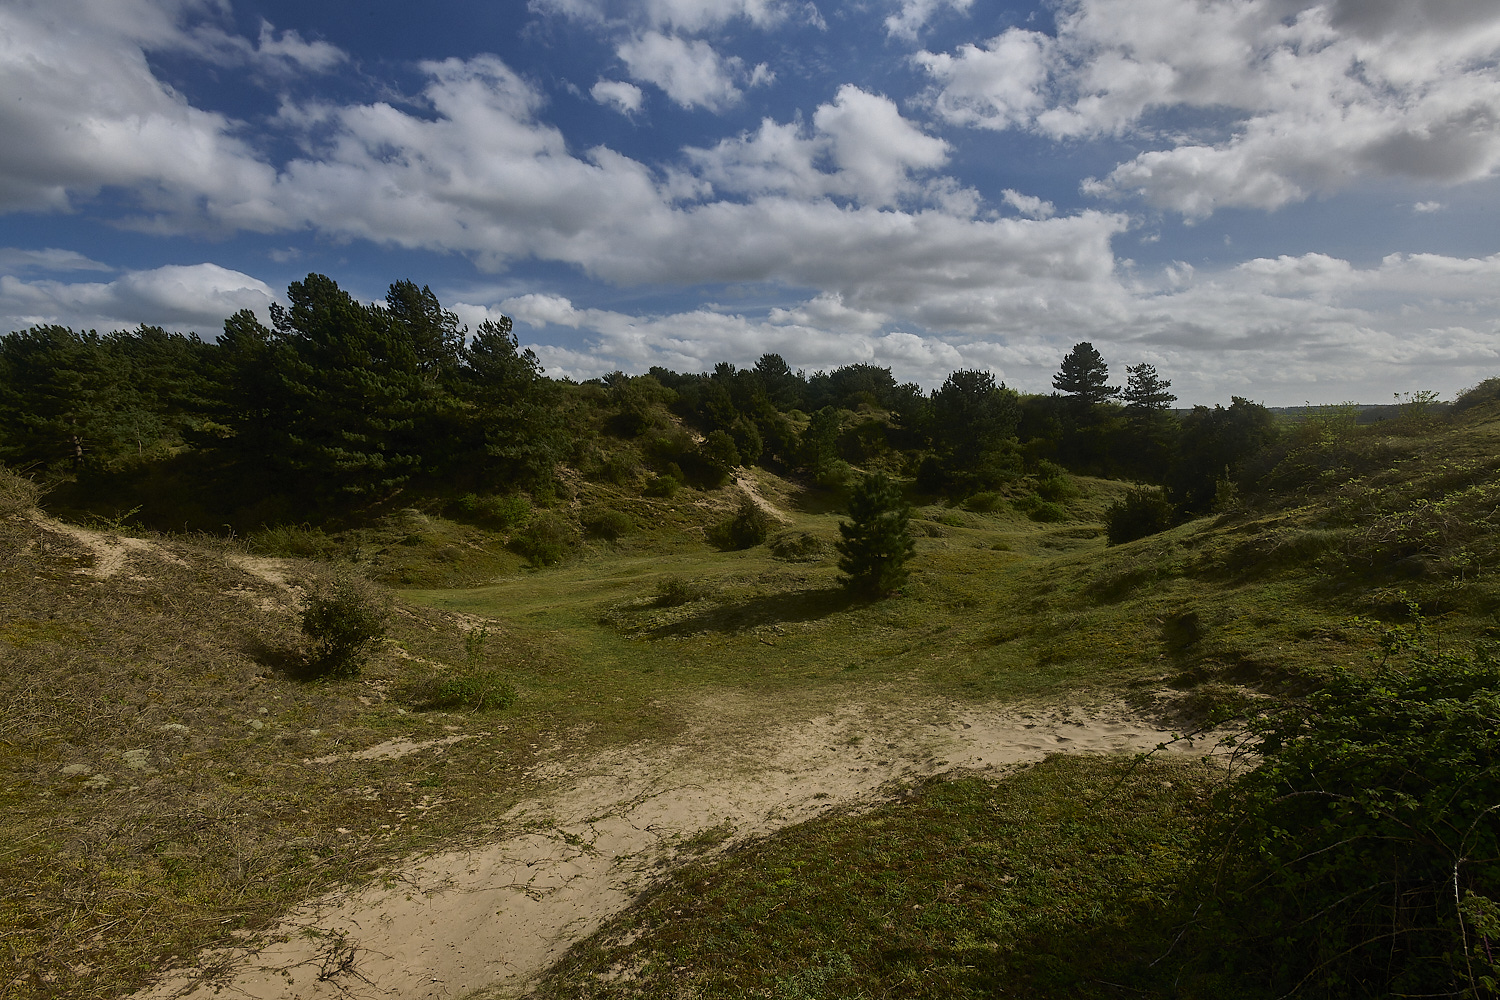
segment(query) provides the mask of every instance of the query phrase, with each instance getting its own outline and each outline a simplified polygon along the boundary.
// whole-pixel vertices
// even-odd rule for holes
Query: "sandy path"
[[[852,704],[804,722],[767,724],[764,705],[723,699],[699,705],[689,734],[678,745],[638,745],[542,765],[534,776],[557,783],[555,793],[518,804],[503,818],[509,837],[475,849],[442,853],[407,865],[367,887],[315,901],[294,912],[267,942],[200,956],[200,968],[219,970],[210,982],[194,970],[176,970],[142,995],[142,1000],[218,991],[224,996],[293,1000],[336,997],[385,1000],[516,995],[569,948],[623,908],[679,857],[681,843],[699,831],[728,824],[735,831],[725,847],[846,805],[879,802],[888,783],[960,768],[1000,768],[1058,752],[1119,753],[1151,748],[1168,737],[1118,705],[1096,710],[977,708],[931,703],[897,709]],[[1207,752],[1203,743],[1173,747],[1171,752]]]

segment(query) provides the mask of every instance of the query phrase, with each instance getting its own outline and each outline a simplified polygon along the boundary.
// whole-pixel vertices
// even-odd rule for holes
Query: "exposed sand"
[[[890,795],[891,783],[957,769],[995,769],[1039,759],[1051,753],[1124,753],[1149,749],[1171,738],[1119,705],[1090,710],[959,707],[935,702],[894,708],[852,704],[806,721],[775,724],[763,703],[724,697],[695,706],[693,726],[677,745],[637,745],[579,758],[553,758],[532,774],[555,785],[555,792],[518,804],[502,820],[503,838],[476,849],[451,851],[411,862],[368,886],[317,900],[295,911],[269,939],[201,956],[199,969],[175,970],[138,997],[153,1000],[199,993],[282,1000],[343,997],[394,1000],[468,996],[517,996],[573,943],[591,933],[675,863],[697,855],[682,850],[682,843],[707,828],[733,829],[719,850],[840,807],[875,803]],[[1166,752],[1206,754],[1210,744],[1175,744]]]
[[[132,555],[151,554],[179,566],[184,565],[181,559],[161,547],[146,540],[87,529],[43,516],[34,519],[37,525],[47,531],[66,536],[85,547],[94,557],[94,566],[77,572],[103,579],[114,576],[122,571]]]

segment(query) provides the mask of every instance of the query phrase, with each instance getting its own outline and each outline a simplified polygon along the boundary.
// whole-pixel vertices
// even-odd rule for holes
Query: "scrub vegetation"
[[[547,380],[502,322],[465,335],[427,290],[399,282],[383,306],[364,306],[312,274],[267,327],[240,313],[214,345],[149,329],[103,336],[42,327],[0,341],[0,922],[0,984],[17,999],[120,996],[203,949],[263,932],[294,904],[420,852],[494,838],[509,807],[559,781],[548,760],[683,734],[692,700],[728,693],[807,719],[840,704],[944,699],[969,705],[1122,700],[1180,730],[1226,723],[1263,764],[1233,779],[1211,765],[1054,757],[1012,775],[956,773],[893,789],[884,805],[837,812],[753,844],[708,836],[628,910],[574,950],[536,989],[541,996],[1494,996],[1500,973],[1500,757],[1496,670],[1500,412],[1492,379],[1446,408],[1419,392],[1377,414],[1340,406],[1281,416],[1246,400],[1174,412],[1167,380],[1138,364],[1121,390],[1088,344],[1068,354],[1052,396],[1022,396],[980,372],[958,372],[931,394],[866,364],[806,376],[769,354],[753,368],[611,377],[583,385]]]

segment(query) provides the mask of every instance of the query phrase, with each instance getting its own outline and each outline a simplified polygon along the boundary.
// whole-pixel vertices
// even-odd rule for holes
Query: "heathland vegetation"
[[[957,774],[907,785],[874,810],[840,811],[748,844],[709,828],[671,873],[533,986],[540,996],[1306,996],[1495,995],[1500,974],[1500,598],[1500,379],[1481,383],[1449,406],[1416,391],[1374,424],[1346,405],[1281,416],[1248,400],[1178,411],[1165,373],[1134,363],[1121,387],[1089,343],[1062,358],[1051,395],[1021,394],[980,371],[957,371],[930,393],[865,363],[809,375],[768,354],[753,367],[611,376],[581,384],[549,379],[502,321],[467,332],[427,289],[399,281],[381,305],[360,304],[325,276],[308,275],[266,325],[242,312],[211,342],[150,328],[105,335],[44,326],[0,339],[0,937],[0,983],[19,998],[117,996],[200,950],[263,934],[290,905],[419,852],[493,837],[508,808],[561,778],[545,766],[549,745],[573,754],[688,739],[692,706],[733,695],[797,720],[850,704],[1126,704],[1175,728],[1226,731],[1258,765],[1236,774],[1153,759],[1053,758],[1015,775]],[[383,756],[393,738],[441,750]]]

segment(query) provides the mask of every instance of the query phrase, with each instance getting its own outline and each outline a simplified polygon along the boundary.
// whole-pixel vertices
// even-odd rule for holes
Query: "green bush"
[[[301,629],[315,647],[307,670],[312,677],[338,679],[357,676],[366,658],[369,647],[385,636],[390,612],[390,599],[372,583],[351,574],[342,573],[313,590],[301,615]]]
[[[972,495],[965,500],[963,504],[964,508],[972,512],[981,513],[990,513],[1002,509],[1005,505],[1005,498],[1002,493],[991,491],[983,491]]]
[[[669,474],[653,475],[648,480],[643,491],[645,495],[650,496],[668,498],[675,496],[682,486],[681,480]]]
[[[703,599],[706,591],[701,585],[676,576],[668,576],[659,581],[656,588],[656,603],[663,607],[673,607]]]
[[[1015,501],[1016,508],[1027,515],[1031,520],[1039,522],[1054,523],[1067,520],[1068,516],[1067,510],[1059,503],[1045,499],[1034,493],[1026,495]]]
[[[734,516],[722,522],[709,532],[709,541],[722,550],[743,550],[763,543],[769,535],[774,523],[771,517],[751,500],[745,498]]]
[[[511,547],[536,567],[553,565],[563,560],[579,541],[577,532],[570,522],[556,514],[545,513],[536,517],[517,533],[511,540]]]
[[[1063,468],[1045,459],[1038,462],[1034,477],[1036,482],[1035,493],[1047,501],[1064,501],[1078,497],[1081,492]]]
[[[587,512],[582,516],[581,521],[585,534],[589,537],[603,539],[607,541],[614,541],[633,531],[635,526],[631,519],[620,511],[604,508],[599,508]]]
[[[398,697],[420,710],[461,710],[476,712],[511,708],[517,698],[517,690],[500,672],[488,669],[466,669],[452,674],[441,674],[415,683],[401,690]]]
[[[1112,503],[1105,512],[1106,533],[1109,545],[1118,545],[1164,531],[1172,526],[1176,515],[1175,509],[1160,490],[1147,488],[1131,489],[1123,498]]]
[[[1252,718],[1249,728],[1262,763],[1221,792],[1200,852],[1200,881],[1209,888],[1203,925],[1215,963],[1230,960],[1274,992],[1333,997],[1410,995],[1495,996],[1500,975],[1500,720],[1500,662],[1485,648],[1465,653],[1434,652],[1426,643],[1421,617],[1385,630],[1383,662],[1371,673],[1331,667],[1309,678],[1319,685],[1313,695]]]
[[[770,538],[768,547],[774,557],[790,562],[808,562],[820,560],[828,552],[828,545],[821,539],[807,531],[784,531]]]
[[[1467,410],[1500,401],[1500,377],[1493,377],[1484,380],[1460,394],[1448,411],[1450,416],[1459,414]]]
[[[531,518],[533,512],[531,503],[523,496],[516,495],[496,496],[480,496],[473,493],[467,493],[457,499],[456,505],[464,514],[487,521],[499,530],[505,530],[524,523]]]
[[[267,555],[328,561],[337,558],[343,547],[339,540],[329,535],[320,528],[304,525],[279,525],[263,528],[250,534],[247,539],[248,546],[254,552]]]

